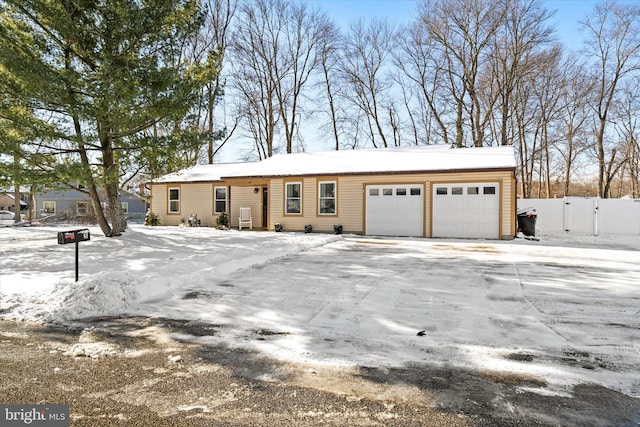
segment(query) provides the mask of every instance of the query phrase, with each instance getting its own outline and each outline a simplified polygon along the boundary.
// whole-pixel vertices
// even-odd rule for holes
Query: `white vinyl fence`
[[[517,204],[518,212],[532,208],[537,211],[536,234],[552,235],[565,234],[576,234],[591,235],[612,234],[634,236],[640,236],[640,199],[611,199],[572,197],[566,197],[562,199],[518,199]]]

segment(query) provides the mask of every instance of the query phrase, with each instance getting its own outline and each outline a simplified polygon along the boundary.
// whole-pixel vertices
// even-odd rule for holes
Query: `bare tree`
[[[513,113],[514,118],[512,131],[516,137],[515,144],[518,148],[518,169],[520,177],[519,183],[523,197],[528,198],[532,196],[536,159],[539,158],[539,129],[535,118],[539,114],[538,105],[533,97],[531,85],[519,85],[516,89],[516,97],[514,98]]]
[[[449,84],[450,96],[455,100],[456,106],[455,118],[456,146],[462,146],[464,139],[463,131],[465,124],[470,128],[471,141],[474,146],[482,146],[485,141],[485,133],[492,110],[483,107],[481,88],[479,86],[479,79],[487,66],[493,49],[493,41],[506,16],[507,4],[506,0],[425,0],[420,11],[420,18],[432,39],[437,45],[445,60],[446,79]],[[488,102],[489,108],[494,102]]]
[[[640,83],[640,73],[632,80],[628,80],[622,89],[620,99],[616,106],[616,122],[614,127],[619,139],[620,152],[624,157],[624,163],[622,167],[621,179],[625,174],[629,176],[629,194],[634,198],[640,197],[640,187],[639,183],[640,177],[640,93],[638,90]]]
[[[394,56],[394,65],[404,77],[397,77],[403,92],[406,108],[414,126],[414,137],[418,145],[418,120],[415,120],[407,99],[408,88],[406,88],[405,78],[409,81],[415,89],[417,101],[421,115],[421,125],[427,142],[433,138],[432,133],[436,135],[435,141],[450,144],[447,117],[449,112],[447,96],[443,85],[446,63],[421,20],[399,32],[398,37],[398,44],[399,48]],[[431,120],[435,121],[435,129],[431,127]]]
[[[326,15],[316,10],[311,10],[303,3],[296,3],[283,0],[258,0],[241,4],[239,24],[234,37],[234,79],[245,104],[249,126],[253,134],[266,148],[266,156],[272,156],[274,148],[274,141],[278,125],[284,136],[286,153],[292,153],[295,140],[301,141],[298,128],[303,112],[304,89],[319,61],[318,54],[325,30],[329,24]]]
[[[532,62],[535,66],[536,72],[531,83],[532,92],[538,106],[536,119],[537,125],[537,133],[540,137],[540,168],[538,191],[545,190],[544,194],[547,198],[551,196],[551,183],[552,153],[550,149],[556,141],[553,129],[553,123],[559,112],[559,101],[561,86],[559,74],[562,51],[561,46],[557,45],[547,51],[537,54]]]
[[[543,49],[552,40],[553,30],[547,23],[551,15],[549,11],[542,7],[539,0],[508,0],[504,20],[494,39],[494,45],[492,58],[497,100],[490,96],[489,107],[491,101],[497,101],[496,115],[499,120],[497,140],[503,145],[511,145],[513,138],[509,131],[514,92],[519,84],[528,84],[530,79],[527,75],[535,71],[535,65],[531,61],[536,57],[533,53]]]
[[[389,106],[387,97],[392,81],[387,75],[385,68],[389,62],[390,55],[394,47],[393,29],[390,25],[379,20],[374,20],[367,23],[361,20],[351,24],[345,43],[345,52],[341,68],[343,78],[348,90],[346,96],[367,118],[366,127],[367,133],[374,147],[378,146],[377,140],[379,139],[384,147],[388,146],[387,136],[384,127],[384,118]]]
[[[559,108],[557,126],[558,139],[553,146],[561,157],[563,162],[563,196],[571,196],[570,185],[578,159],[588,148],[587,121],[589,117],[589,97],[592,92],[591,81],[584,77],[584,64],[580,63],[575,55],[569,55],[559,67],[564,71],[556,83],[560,87],[559,100]]]
[[[208,0],[208,14],[205,26],[205,40],[208,41],[209,49],[217,54],[208,56],[211,58],[216,58],[219,63],[221,70],[224,64],[224,61],[229,44],[228,38],[231,32],[231,27],[237,8],[237,0]],[[207,145],[207,160],[209,164],[213,163],[215,154],[221,149],[233,134],[238,124],[238,118],[234,119],[234,125],[229,129],[225,128],[219,133],[215,133],[215,125],[214,108],[219,101],[224,95],[224,84],[220,73],[216,73],[205,87],[207,106],[207,115],[206,119],[209,138]],[[219,146],[214,148],[215,140],[223,138]]]
[[[233,56],[231,63],[233,68],[233,79],[240,98],[239,112],[243,114],[248,129],[253,138],[260,159],[273,156],[275,138],[277,130],[276,126],[280,118],[277,102],[274,63],[278,55],[279,41],[284,24],[281,18],[281,10],[271,7],[271,2],[262,1],[255,3],[243,3],[239,9],[238,24],[233,35],[231,49]],[[274,6],[283,6],[283,2],[274,2]]]
[[[321,43],[319,49],[320,64],[322,79],[321,77],[322,91],[326,96],[329,119],[335,150],[340,150],[340,121],[339,116],[340,107],[337,101],[340,94],[341,85],[338,77],[340,57],[343,51],[343,39],[339,30],[333,22],[327,22]]]
[[[632,3],[622,4],[611,2],[597,4],[592,14],[583,23],[588,35],[585,51],[594,62],[591,74],[595,84],[596,95],[593,106],[596,116],[594,149],[598,163],[598,197],[609,197],[609,191],[612,180],[620,166],[616,165],[618,149],[615,145],[615,139],[608,131],[612,109],[621,86],[627,78],[640,70],[640,5]]]

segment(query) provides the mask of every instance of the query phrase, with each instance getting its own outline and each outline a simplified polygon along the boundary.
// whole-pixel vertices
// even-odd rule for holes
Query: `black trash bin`
[[[518,227],[518,231],[520,231],[526,236],[535,236],[535,229],[537,217],[537,213],[535,209],[531,208],[528,208],[519,210],[517,215]]]

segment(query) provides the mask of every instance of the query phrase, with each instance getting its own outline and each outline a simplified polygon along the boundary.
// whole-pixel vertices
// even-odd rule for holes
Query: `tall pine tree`
[[[19,155],[27,157],[29,153],[39,153],[34,159],[42,159],[42,164],[31,166],[54,172],[61,179],[73,179],[84,184],[88,189],[100,227],[106,236],[117,236],[127,227],[118,194],[123,168],[128,167],[157,169],[159,164],[172,161],[176,153],[201,143],[196,136],[187,134],[183,125],[202,85],[202,65],[190,63],[182,51],[204,21],[199,1],[189,0],[4,0],[0,5],[0,87],[8,104],[22,105],[29,114],[0,114],[5,127],[28,130],[34,137],[20,141]],[[57,158],[58,169],[50,169],[51,154]],[[105,205],[99,198],[99,191],[106,195]],[[19,148],[15,142],[7,147]]]

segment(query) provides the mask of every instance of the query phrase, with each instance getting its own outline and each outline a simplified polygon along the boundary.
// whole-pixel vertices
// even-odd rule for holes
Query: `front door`
[[[262,225],[263,229],[268,229],[268,194],[267,187],[263,187],[262,190],[262,196],[263,194],[262,201]]]

